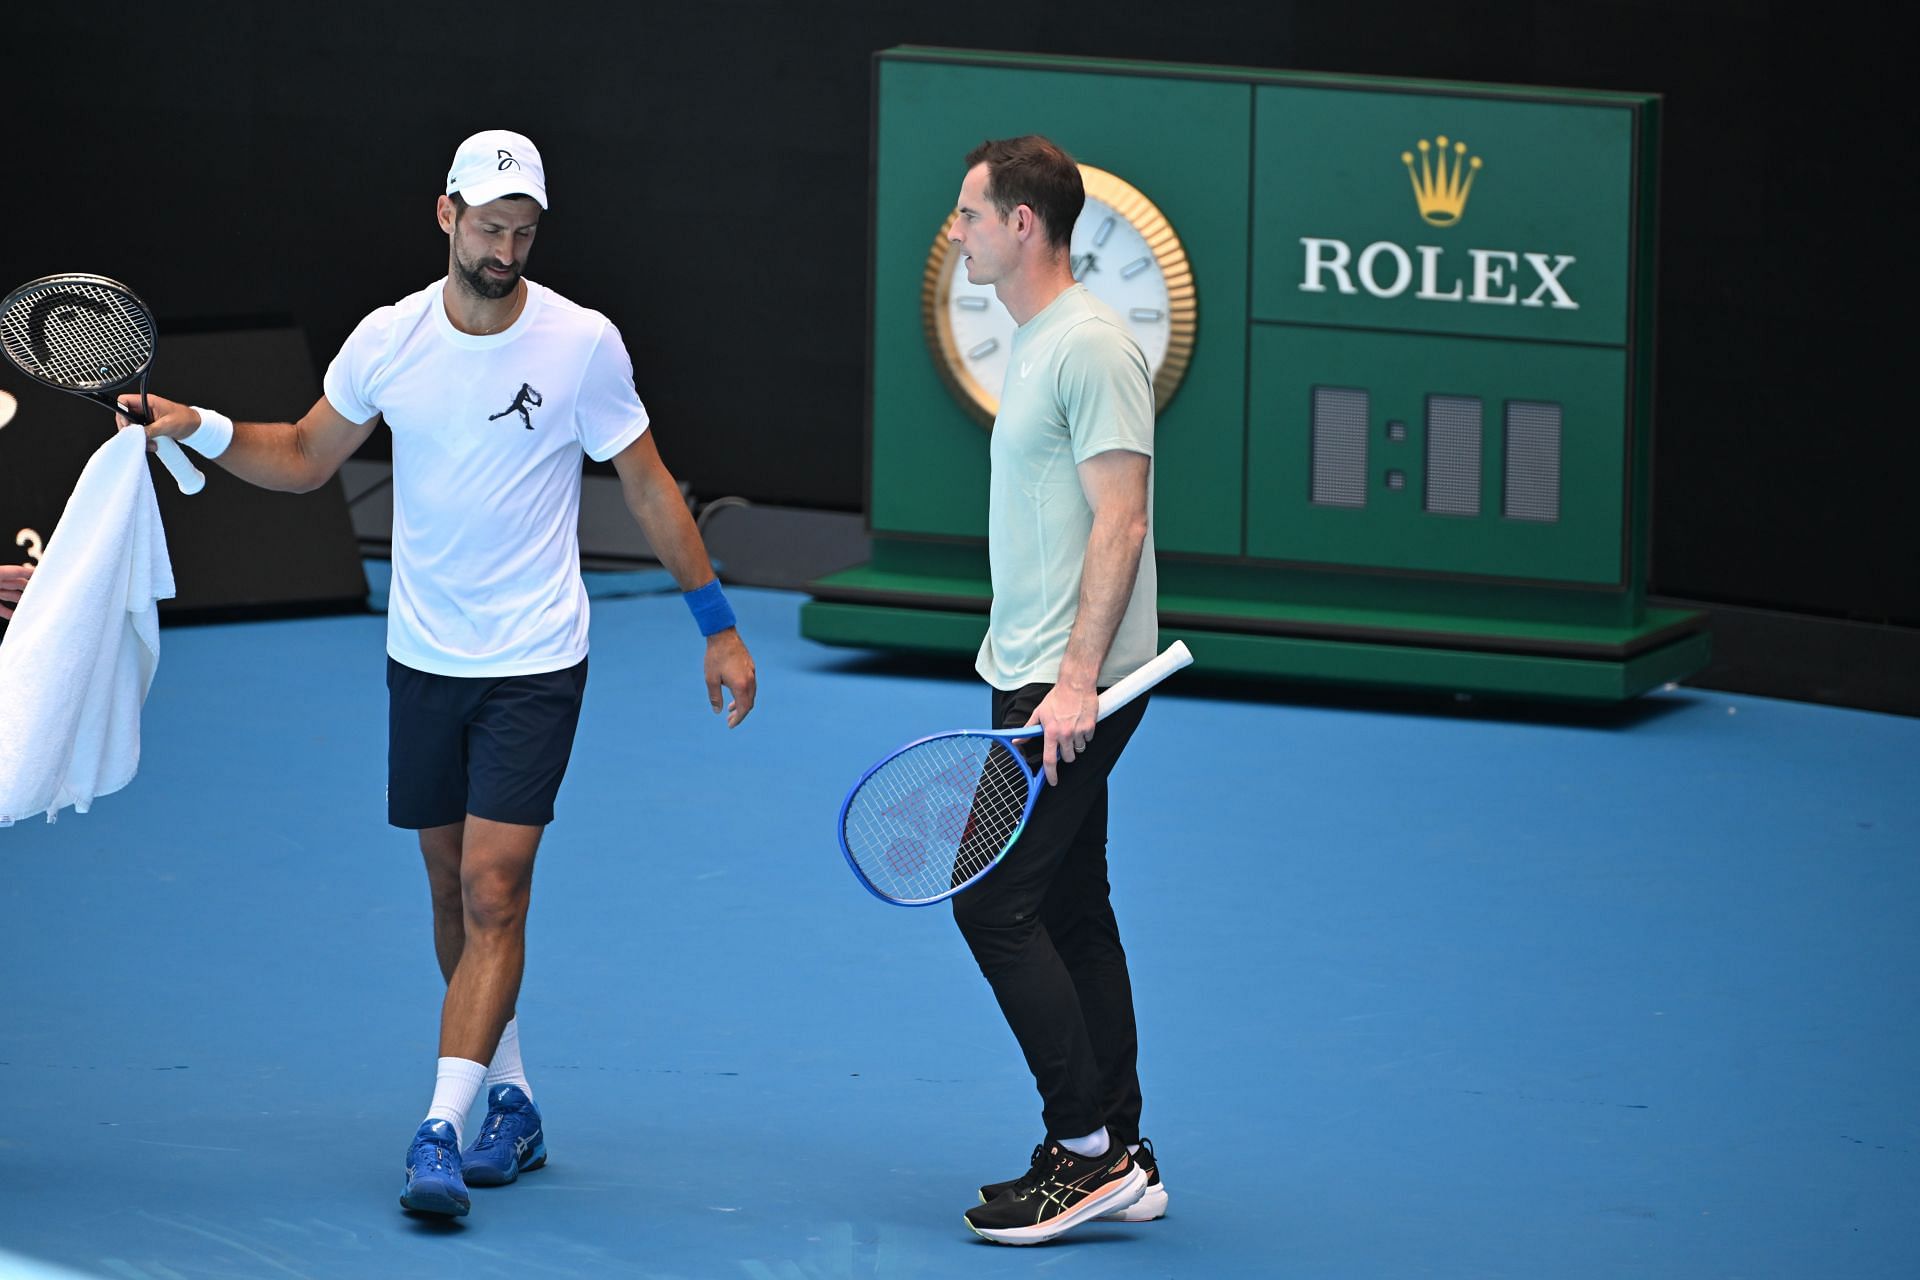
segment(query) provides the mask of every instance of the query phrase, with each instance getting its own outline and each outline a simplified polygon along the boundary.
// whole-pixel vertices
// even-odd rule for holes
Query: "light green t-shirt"
[[[1077,464],[1117,448],[1153,456],[1154,405],[1152,381],[1145,357],[1116,312],[1076,284],[1016,330],[992,437],[988,532],[993,596],[988,630],[975,669],[993,687],[1007,692],[1034,682],[1056,682],[1077,611],[1092,512],[1081,487]],[[1158,640],[1151,478],[1148,497],[1149,527],[1131,599],[1097,680],[1104,688],[1153,658]]]

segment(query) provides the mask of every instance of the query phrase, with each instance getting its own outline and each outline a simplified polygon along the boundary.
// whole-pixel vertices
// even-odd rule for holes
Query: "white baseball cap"
[[[481,131],[464,140],[457,149],[447,177],[446,194],[460,193],[469,206],[481,205],[509,195],[529,195],[545,210],[548,206],[543,164],[534,143],[521,133],[499,129]]]

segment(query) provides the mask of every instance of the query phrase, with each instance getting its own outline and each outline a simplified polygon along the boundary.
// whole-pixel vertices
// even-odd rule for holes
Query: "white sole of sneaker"
[[[1168,1198],[1165,1185],[1149,1186],[1140,1199],[1126,1208],[1102,1214],[1102,1219],[1137,1223],[1156,1220],[1164,1216],[1167,1210]]]
[[[1030,1227],[1010,1228],[979,1228],[968,1222],[969,1229],[995,1243],[1015,1245],[1031,1245],[1045,1242],[1084,1222],[1127,1208],[1140,1200],[1146,1189],[1147,1174],[1135,1164],[1125,1177],[1058,1216]]]

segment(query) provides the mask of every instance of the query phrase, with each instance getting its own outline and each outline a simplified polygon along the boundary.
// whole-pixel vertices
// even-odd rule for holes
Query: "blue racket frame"
[[[1042,789],[1042,775],[1028,763],[1023,753],[1016,749],[1009,750],[1025,776],[1028,790],[1027,799],[1019,821],[994,857],[964,881],[934,896],[911,899],[895,897],[876,887],[856,859],[846,839],[847,817],[856,796],[873,776],[895,760],[930,742],[956,738],[986,738],[1006,742],[1011,749],[1014,742],[1040,736],[1038,728],[1029,726],[1016,729],[945,731],[918,739],[895,750],[866,770],[845,796],[839,810],[837,824],[838,837],[844,858],[861,885],[876,898],[893,905],[912,907],[931,906],[948,899],[974,884],[999,864],[1016,844],[1033,810]]]
[[[837,833],[842,853],[860,884],[881,901],[900,906],[925,906],[946,900],[975,883],[998,865],[1018,842],[1041,791],[1041,775],[1026,759],[1024,753],[1010,747],[1013,742],[1043,736],[1038,726],[1029,725],[1011,729],[947,731],[922,738],[896,749],[864,772],[844,798],[838,814]],[[1005,742],[1025,776],[1029,793],[1019,821],[994,858],[962,882],[930,897],[907,899],[888,894],[874,884],[854,856],[846,835],[848,815],[855,798],[875,774],[903,755],[934,741],[955,738],[985,738]],[[1098,696],[1098,719],[1104,719],[1194,660],[1184,642],[1177,640],[1165,650]]]

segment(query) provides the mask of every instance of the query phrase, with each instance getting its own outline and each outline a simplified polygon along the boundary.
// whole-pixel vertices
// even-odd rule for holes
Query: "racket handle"
[[[159,459],[173,476],[182,494],[195,495],[205,487],[206,477],[186,455],[176,440],[167,436],[160,436],[156,443],[156,452]]]
[[[1126,705],[1180,669],[1191,664],[1193,657],[1184,642],[1176,641],[1173,645],[1105,691],[1098,697],[1098,718],[1103,719]]]

